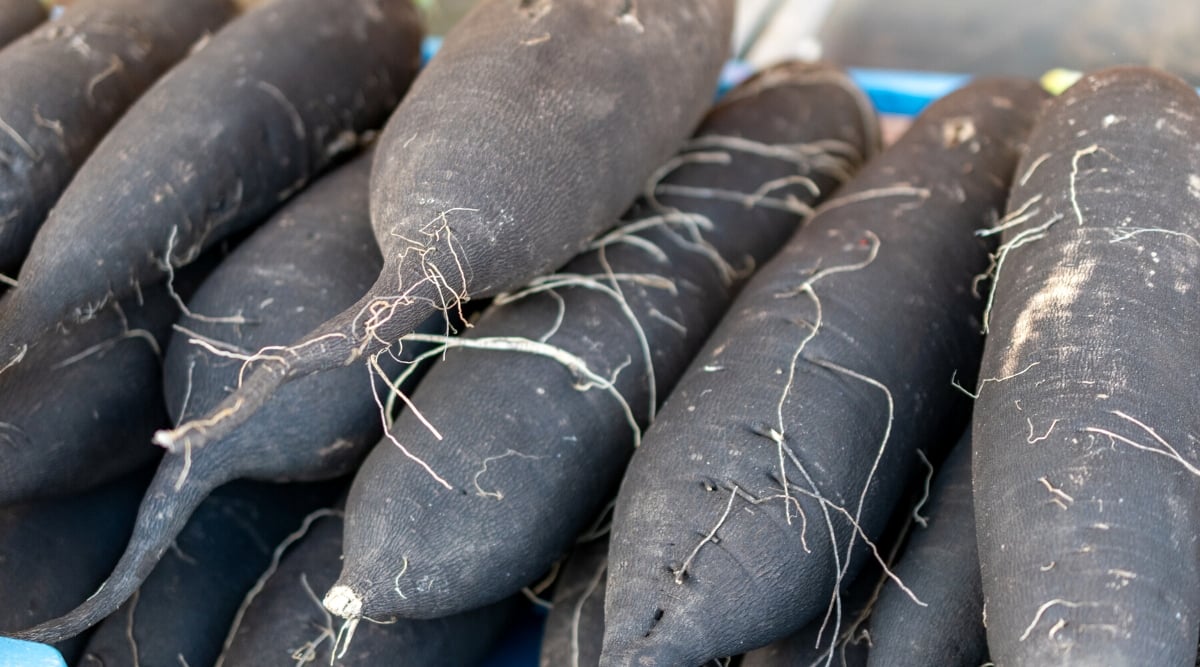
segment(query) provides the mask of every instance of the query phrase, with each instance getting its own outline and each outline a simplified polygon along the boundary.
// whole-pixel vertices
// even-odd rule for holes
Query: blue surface
[[[65,662],[57,650],[45,645],[21,641],[0,637],[0,667],[65,667]],[[537,663],[522,663],[526,665],[532,665]]]
[[[849,73],[856,84],[868,95],[879,112],[910,116],[918,114],[931,102],[965,85],[971,79],[970,75],[945,73],[878,69],[850,68]]]

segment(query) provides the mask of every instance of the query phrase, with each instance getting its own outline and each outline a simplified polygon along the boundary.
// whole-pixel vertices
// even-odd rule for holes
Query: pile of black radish
[[[1200,96],[1171,74],[1133,66],[1090,73],[1056,99],[1026,79],[978,79],[931,105],[892,146],[881,147],[875,109],[846,73],[829,63],[780,62],[715,98],[732,31],[735,0],[480,0],[420,72],[421,14],[413,0],[268,0],[241,14],[233,0],[77,0],[52,19],[38,0],[0,0],[0,665],[11,639],[49,643],[76,665],[478,665],[536,621],[542,653],[522,657],[529,667],[1195,665],[1200,643],[1200,419],[1187,407],[1200,392]]]

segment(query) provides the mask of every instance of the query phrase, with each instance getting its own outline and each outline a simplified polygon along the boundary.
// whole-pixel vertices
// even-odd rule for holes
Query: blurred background
[[[786,57],[825,58],[846,66],[926,70],[980,74],[1010,74],[1037,77],[1052,67],[1087,70],[1113,64],[1136,63],[1165,68],[1200,86],[1200,3],[1193,0],[992,0],[738,0],[737,53],[758,65]],[[473,5],[474,0],[418,0],[427,13],[431,34],[442,34]]]

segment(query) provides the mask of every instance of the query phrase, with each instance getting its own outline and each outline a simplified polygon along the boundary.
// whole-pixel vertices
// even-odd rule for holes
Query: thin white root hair
[[[926,468],[927,472],[923,484],[923,495],[915,505],[912,510],[911,515],[912,521],[924,528],[928,528],[928,517],[922,516],[920,511],[928,501],[930,494],[931,483],[935,473],[934,467],[921,449],[915,450],[917,456]]]
[[[498,490],[494,491],[485,491],[481,486],[479,482],[481,476],[487,473],[490,463],[508,458],[513,456],[528,460],[541,460],[543,456],[532,455],[519,452],[510,448],[505,453],[498,455],[490,456],[483,459],[481,469],[474,473],[472,482],[476,490],[476,494],[481,497],[490,497],[500,501],[504,497],[502,492]]]
[[[844,508],[824,500],[825,503],[829,503],[831,508],[845,517],[852,526],[854,531],[853,535],[862,539],[872,552],[875,559],[881,566],[886,577],[892,581],[916,604],[925,608],[929,604],[921,600],[890,568],[888,564],[879,551],[877,546],[866,534],[857,520]],[[848,567],[848,562],[842,568]]]
[[[171,453],[178,453],[180,436],[184,435],[192,430],[201,431],[218,423],[240,409],[244,402],[240,397],[229,408],[222,410],[209,417],[188,422],[181,427],[171,431],[157,431],[153,438],[153,442]],[[190,442],[187,442],[186,450],[190,452]]]
[[[747,209],[757,207],[773,209],[792,213],[802,217],[810,216],[813,212],[812,208],[793,198],[784,199],[766,196],[757,192],[748,194],[739,191],[717,188],[711,188],[664,183],[657,186],[654,191],[655,195],[667,195],[681,197],[718,200],[741,204]]]
[[[616,295],[618,305],[624,315],[630,323],[638,340],[639,350],[642,355],[647,392],[647,422],[653,422],[656,416],[658,402],[657,397],[657,380],[652,352],[644,328],[633,309],[629,305],[624,293],[607,258],[607,248],[601,247],[596,254],[608,278],[611,289]]]
[[[191,344],[198,345],[203,343],[202,347],[216,355],[243,361],[248,359],[257,360],[264,358],[234,344],[214,338],[206,336],[177,323],[172,325],[173,330],[184,334],[195,341],[187,341]],[[268,357],[273,360],[286,361],[281,357]]]
[[[247,594],[236,612],[229,631],[222,646],[222,651],[215,663],[214,667],[222,667],[227,653],[235,639],[245,615],[254,599],[260,594],[269,580],[277,571],[281,560],[285,552],[297,541],[303,538],[308,532],[315,521],[321,518],[332,516],[343,517],[345,512],[330,508],[323,508],[315,511],[306,516],[297,530],[287,536],[275,549],[268,567]],[[328,616],[328,612],[322,607],[322,611]]]
[[[1052,157],[1052,153],[1046,153],[1041,155],[1031,163],[1029,167],[1021,177],[1019,180],[1019,185],[1024,186],[1032,176],[1033,174],[1044,162]]]
[[[300,582],[306,593],[320,610],[323,616],[324,626],[317,626],[319,633],[316,638],[291,651],[291,658],[296,661],[297,667],[301,667],[306,664],[315,662],[317,658],[317,649],[326,641],[335,641],[336,633],[333,627],[333,617],[325,608],[309,584],[305,573],[301,573]],[[219,663],[216,667],[220,667]]]
[[[1057,598],[1044,603],[1037,609],[1033,619],[1018,640],[1020,642],[1025,641],[1030,635],[1040,621],[1043,616],[1051,607],[1060,606],[1072,609],[1083,607],[1093,607],[1100,606],[1099,603],[1091,602],[1074,602],[1067,600]]]
[[[521,594],[532,604],[546,610],[552,610],[554,606],[553,603],[541,597],[529,587],[522,587],[520,590]]]
[[[576,539],[576,544],[583,544],[602,537],[606,535],[611,531],[612,517],[612,513],[615,508],[615,498],[608,502],[589,528]]]
[[[669,175],[681,167],[688,164],[729,165],[732,161],[732,157],[726,152],[720,151],[699,151],[697,152],[686,152],[669,159],[651,173],[646,182],[642,195],[653,208],[662,211],[668,211],[675,210],[661,204],[655,196],[656,187]]]
[[[660,275],[647,273],[642,274],[614,273],[610,276],[605,274],[593,274],[558,273],[537,278],[518,291],[497,295],[493,300],[494,304],[503,305],[517,301],[531,295],[570,286],[588,287],[601,290],[610,289],[600,280],[612,278],[616,280],[649,288],[663,290],[672,295],[679,293],[675,284],[671,279]]]
[[[404,456],[418,465],[437,482],[447,490],[454,489],[451,484],[435,472],[429,464],[413,453],[399,441],[389,428],[385,428],[384,437],[396,447]],[[381,422],[387,426],[389,419],[386,408],[381,398],[375,380],[376,369],[379,368],[377,357],[372,357],[372,363],[368,365],[368,371],[372,394],[378,408]],[[399,390],[398,385],[392,385],[380,368],[377,372],[384,377],[384,381],[403,397],[406,403],[418,418],[438,440],[442,439],[440,434],[415,408]]]
[[[787,436],[787,432],[784,416],[784,409],[794,383],[798,362],[808,344],[818,335],[823,321],[822,303],[812,286],[826,277],[840,273],[861,270],[871,265],[877,257],[880,247],[880,238],[872,231],[868,230],[864,233],[870,241],[868,255],[863,261],[850,264],[831,267],[818,271],[806,279],[796,291],[775,296],[781,298],[801,294],[807,294],[813,302],[816,312],[815,321],[811,326],[809,333],[803,338],[791,357],[784,389],[776,407],[776,427],[770,435],[777,445],[781,482],[783,488],[787,523],[791,524],[791,506],[788,499],[789,491],[783,448]]]
[[[556,302],[557,312],[555,321],[545,334],[538,338],[538,342],[546,343],[559,331],[565,319],[566,313],[566,300],[553,289],[547,289],[544,293],[552,298]]]
[[[1144,233],[1158,233],[1183,238],[1200,247],[1200,241],[1193,235],[1183,232],[1160,228],[1148,228],[1119,226],[1111,229],[1112,236],[1109,243],[1115,243],[1127,240]]]
[[[172,226],[168,239],[166,251],[163,258],[159,263],[160,268],[168,274],[165,284],[169,296],[174,302],[182,314],[188,318],[207,323],[240,325],[249,323],[240,312],[235,316],[211,317],[195,313],[189,309],[174,288],[175,268],[171,258],[177,242],[178,226]]]
[[[882,198],[899,197],[912,197],[922,201],[927,200],[931,195],[930,189],[904,185],[899,185],[860,191],[835,198],[826,202],[818,208],[819,213],[850,205]]]
[[[806,535],[808,525],[807,518],[802,506],[796,497],[789,494],[781,493],[769,496],[757,497],[739,489],[737,495],[753,505],[760,505],[773,500],[782,499],[790,505],[795,505],[797,514],[801,520],[801,528],[800,535],[802,547],[805,553],[812,553],[807,542]],[[810,497],[817,497],[820,495],[812,491],[804,494]],[[716,486],[707,490],[716,491]]]
[[[115,347],[123,341],[132,338],[137,338],[146,342],[151,348],[156,357],[161,358],[161,350],[157,341],[151,333],[143,329],[130,329],[115,337],[98,343],[54,364],[51,369],[60,370],[70,366],[94,355],[102,355]]]
[[[1158,434],[1156,430],[1139,420],[1121,411],[1110,411],[1110,413],[1136,426],[1148,435],[1163,448],[1159,448],[1139,443],[1131,439],[1108,430],[1095,427],[1085,427],[1083,431],[1104,435],[1115,441],[1121,442],[1134,448],[1163,456],[1180,464],[1192,475],[1200,476],[1200,468],[1183,458],[1178,450]]]
[[[768,199],[767,195],[775,190],[792,185],[800,185],[806,188],[813,197],[818,197],[821,193],[819,186],[809,177],[801,175],[792,175],[771,180],[765,183],[753,192],[745,203],[746,208],[758,206]],[[789,194],[782,201],[772,197],[771,200],[786,202],[782,206],[785,210],[795,213],[804,220],[811,218],[815,211],[812,207]]]
[[[1051,495],[1051,501],[1058,505],[1061,509],[1066,510],[1074,503],[1074,498],[1060,489],[1056,487],[1044,476],[1037,479]]]
[[[648,312],[648,316],[665,324],[682,336],[686,336],[688,332],[687,326],[668,316],[655,308],[651,308]]]
[[[808,173],[823,173],[842,183],[849,180],[855,165],[862,162],[863,157],[856,147],[848,142],[834,139],[821,140],[809,143],[768,144],[730,135],[715,135],[711,134],[694,138],[685,144],[684,150],[705,150],[718,149],[737,152],[789,162]]]
[[[470,339],[416,333],[405,336],[402,340],[431,343],[440,346],[432,353],[437,354],[448,348],[460,348],[532,354],[548,358],[562,365],[577,378],[574,388],[580,392],[596,388],[608,393],[618,402],[634,434],[635,446],[639,446],[641,441],[641,430],[627,401],[615,388],[616,377],[629,361],[615,370],[611,378],[604,377],[591,370],[583,359],[557,347],[522,337],[489,337]]]
[[[28,352],[29,346],[26,344],[21,346],[15,355],[2,367],[0,367],[0,375],[19,363],[24,359]]]
[[[818,271],[808,278],[795,290],[777,295],[776,298],[787,298],[811,290],[813,284],[831,275],[865,269],[877,259],[881,244],[879,237],[872,230],[865,230],[863,234],[869,242],[868,253],[866,258],[860,262],[830,267]]]
[[[562,568],[564,559],[561,559],[554,562],[550,569],[544,577],[532,586],[528,587],[533,594],[540,595],[550,588],[554,584],[558,577]]]
[[[802,289],[813,301],[816,311],[815,321],[811,325],[809,333],[804,337],[794,351],[789,363],[788,374],[784,389],[776,406],[776,428],[769,434],[776,443],[780,474],[785,506],[785,518],[789,526],[792,519],[789,487],[784,452],[787,433],[784,415],[784,408],[794,383],[798,362],[807,344],[817,336],[823,319],[823,314],[821,301],[812,288],[810,283],[806,283]]]
[[[989,268],[983,273],[975,277],[972,287],[973,293],[978,294],[978,284],[984,280],[990,279],[991,282],[983,315],[982,332],[988,333],[990,325],[990,317],[1002,268],[1010,252],[1023,246],[1045,238],[1050,228],[1058,222],[1064,219],[1061,212],[1053,216],[1045,223],[1037,227],[1026,229],[1016,235],[1009,241],[1001,245],[993,256]]]
[[[196,364],[196,359],[190,358],[187,371],[184,396],[181,402],[179,417],[179,421],[185,421],[193,389],[194,381],[194,372]]]
[[[1082,226],[1084,224],[1082,211],[1078,203],[1076,185],[1079,169],[1079,161],[1082,157],[1099,152],[1100,148],[1097,144],[1093,144],[1076,152],[1073,156],[1071,163],[1072,167],[1070,175],[1069,187],[1071,204],[1077,220],[1078,225]]]
[[[399,581],[407,571],[409,564],[407,557],[405,555],[402,559],[402,566],[400,571],[394,576],[394,590],[402,600],[408,600],[407,596],[403,594],[400,588]]]
[[[36,150],[10,125],[0,116],[0,130],[9,136],[22,150],[32,160],[36,162],[41,160],[42,156],[40,152]]]
[[[700,254],[712,262],[724,282],[729,285],[740,273],[703,237],[703,232],[715,229],[714,223],[706,216],[657,205],[663,213],[634,220],[615,229],[592,242],[589,248],[595,251],[617,243],[626,243],[642,249],[660,262],[667,262],[668,256],[657,244],[636,234],[652,229],[660,229],[682,248]],[[687,234],[687,238],[674,231],[677,226]]]
[[[573,608],[570,638],[571,667],[580,667],[580,647],[579,638],[582,610],[586,602],[596,591],[607,570],[607,560],[604,560],[589,582],[582,595]]]
[[[710,531],[693,549],[683,562],[680,567],[673,572],[674,580],[677,585],[682,585],[694,560],[705,545],[714,539],[716,534],[726,521],[731,513],[734,502],[738,495],[739,488],[733,484],[727,505],[717,522]]]
[[[188,343],[202,348],[212,355],[235,360],[242,361],[243,365],[239,372],[238,383],[240,387],[249,363],[257,361],[276,361],[287,367],[286,359],[277,355],[269,355],[262,351],[252,354],[248,354],[238,348],[231,349],[229,344],[204,337],[188,332],[180,325],[174,325],[177,330],[183,331],[189,334]],[[191,430],[196,430],[188,422],[171,432],[175,437],[179,437]]]
[[[979,381],[977,392],[972,392],[961,385],[956,379],[957,370],[953,371],[951,377],[950,382],[951,386],[955,388],[972,399],[978,399],[983,389],[986,384],[1002,382],[1022,375],[1034,367],[1040,365],[1041,362],[1036,361],[1029,364],[1021,370],[1005,376],[993,378],[985,378]]]
[[[866,629],[859,630],[871,615],[886,584],[891,579],[882,571],[870,596],[855,618],[840,636],[834,638],[826,652],[814,662],[810,663],[810,667],[815,667],[824,661],[828,667],[832,662],[833,652],[840,646],[843,667],[847,665],[845,650],[852,643],[856,644],[865,640],[869,646],[873,647],[868,630]],[[891,569],[905,542],[905,538],[911,530],[914,523],[914,515],[910,514],[906,518],[887,556],[886,567]]]
[[[496,299],[497,303],[506,304],[548,290],[567,287],[578,287],[598,291],[610,297],[616,304],[631,327],[637,339],[647,378],[648,400],[648,419],[653,422],[657,408],[657,385],[652,353],[646,333],[637,316],[633,311],[620,288],[618,274],[614,273],[606,258],[604,246],[600,246],[597,251],[609,284],[605,284],[598,279],[580,274],[554,274],[535,281],[525,288],[513,294],[504,296],[504,300]],[[675,284],[666,278],[653,274],[644,274],[639,277],[646,284],[668,289],[671,294],[677,294]],[[625,278],[630,278],[632,274],[621,274]]]
[[[125,635],[130,648],[133,667],[140,667],[139,650],[134,631],[135,625],[135,613],[140,597],[140,588],[132,594],[129,603],[129,608],[127,612]]]
[[[0,272],[0,284],[6,285],[15,288],[19,286],[18,281],[14,278]]]
[[[387,375],[378,361],[380,355],[387,351],[384,351],[368,357],[368,366],[371,376],[372,386],[374,390],[374,377],[377,375],[389,389],[388,404],[380,406],[381,416],[385,430],[390,430],[393,422],[391,417],[395,399],[399,398],[428,431],[439,441],[443,440],[442,434],[424,415],[401,389],[399,383],[394,383]],[[379,398],[376,392],[376,402],[379,403]]]
[[[836,581],[836,586],[840,587],[848,569],[855,540],[862,531],[859,524],[869,488],[877,472],[891,435],[895,414],[895,405],[892,392],[882,382],[853,370],[841,366],[826,360],[814,360],[813,363],[827,369],[847,376],[865,383],[880,390],[885,396],[887,407],[887,420],[881,443],[861,491],[852,521],[856,531],[851,537],[846,549],[846,559]],[[924,605],[897,579],[898,584],[919,604]],[[878,555],[877,549],[871,544],[871,549]],[[863,540],[867,539],[863,533]]]
[[[344,657],[349,649],[351,643],[356,629],[362,618],[351,618],[344,621],[337,634],[333,646],[330,663],[332,665],[338,660]]]
[[[1060,421],[1059,419],[1054,419],[1044,434],[1035,437],[1033,420],[1027,417],[1027,423],[1029,427],[1029,434],[1027,438],[1027,444],[1035,444],[1049,438],[1051,433]]]
[[[192,446],[190,441],[185,441],[184,446],[184,464],[176,481],[173,489],[178,493],[182,489],[190,472],[192,464]]]
[[[1039,193],[1032,197],[1018,208],[1010,212],[1001,219],[994,226],[976,230],[975,235],[979,237],[986,237],[1001,233],[1008,229],[1021,225],[1033,218],[1040,212],[1040,208],[1029,209],[1035,204],[1041,201],[1045,195]]]
[[[86,85],[85,93],[89,106],[96,106],[96,100],[94,95],[96,87],[105,79],[123,70],[124,68],[124,62],[115,54],[110,54],[110,60],[109,64],[106,68],[90,78]]]
[[[419,300],[414,294],[423,285],[431,285],[438,291],[438,301],[428,301],[436,309],[446,312],[457,310],[460,321],[468,321],[461,307],[470,300],[464,260],[460,255],[447,215],[459,212],[479,212],[476,208],[457,207],[443,211],[419,230],[427,242],[392,233],[393,237],[402,239],[407,244],[396,256],[397,273],[396,296],[376,299],[364,306],[354,318],[353,329],[357,332],[361,324],[363,332],[362,341],[352,354],[350,360],[359,358],[372,343],[377,343],[386,348],[391,344],[376,333],[393,317],[398,310]],[[445,250],[453,262],[459,279],[459,288],[452,287],[440,269],[429,261],[429,256],[437,252],[442,241]],[[415,257],[424,276],[413,285],[404,286],[405,265],[410,254]]]

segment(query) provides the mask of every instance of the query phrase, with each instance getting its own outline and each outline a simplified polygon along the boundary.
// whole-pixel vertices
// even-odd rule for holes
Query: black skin
[[[118,558],[132,527],[138,503],[152,471],[145,469],[88,492],[66,498],[32,502],[0,508],[0,590],[4,591],[5,604],[0,605],[0,632],[15,630],[66,612],[81,599],[94,593]],[[55,643],[69,664],[74,664],[82,652],[85,636]]]
[[[216,667],[238,667],[244,665],[260,665],[264,667],[293,667],[296,663],[295,654],[312,656],[308,664],[347,667],[380,663],[380,656],[386,656],[387,664],[406,665],[450,665],[467,667],[481,661],[503,632],[519,603],[519,598],[512,598],[483,608],[444,618],[429,620],[400,620],[385,624],[365,622],[358,623],[344,657],[330,661],[335,637],[322,637],[322,628],[337,634],[341,627],[340,619],[331,618],[320,604],[319,593],[332,584],[340,568],[342,527],[342,517],[334,514],[315,518],[308,532],[286,551],[278,567],[246,610],[241,622],[231,630],[230,644]]]
[[[125,110],[170,67],[186,56],[194,43],[217,29],[237,12],[232,0],[81,0],[71,3],[60,18],[37,29],[0,52],[0,117],[11,130],[0,133],[0,252],[0,272],[15,275],[38,230],[80,166]],[[8,5],[41,5],[35,0],[6,0],[0,4],[0,43],[4,42]]]
[[[64,332],[51,332],[23,361],[0,374],[0,505],[77,493],[113,479],[157,459],[161,452],[149,442],[155,430],[169,423],[163,399],[161,350],[165,348],[178,311],[163,288],[146,289],[140,306],[135,298],[99,312],[93,320]],[[127,330],[147,335],[126,335]]]
[[[299,196],[240,246],[217,268],[189,302],[190,313],[204,318],[242,317],[246,323],[211,322],[184,316],[166,354],[164,385],[168,408],[176,424],[188,414],[202,414],[221,401],[236,384],[241,361],[220,356],[189,342],[194,333],[244,351],[289,342],[354,300],[372,283],[379,271],[380,258],[367,221],[367,179],[370,158],[365,155],[328,176]],[[382,422],[365,369],[353,367],[307,379],[280,393],[276,400],[225,439],[193,451],[167,451],[143,503],[129,550],[101,593],[81,605],[71,615],[21,634],[39,640],[70,636],[99,621],[132,594],[167,549],[196,506],[215,488],[238,477],[266,481],[300,481],[332,478],[350,473],[380,436]],[[386,385],[375,382],[381,398],[386,398]],[[386,372],[395,373],[395,364],[383,363]]]
[[[594,667],[599,664],[604,628],[603,605],[607,566],[608,539],[597,538],[577,546],[566,561],[556,579],[554,586],[553,606],[545,622],[539,664],[543,667]]]
[[[557,361],[525,352],[452,350],[432,370],[413,397],[414,405],[443,435],[439,442],[411,410],[401,414],[392,433],[453,488],[446,488],[387,439],[374,449],[356,478],[348,501],[345,568],[338,582],[357,595],[367,616],[437,617],[502,599],[536,580],[571,547],[573,539],[612,496],[636,438],[620,403],[608,391],[575,389],[579,379]],[[660,205],[706,217],[714,227],[702,239],[742,274],[726,280],[711,257],[682,242],[687,232],[653,227],[638,234],[637,241],[656,244],[663,258],[632,243],[615,243],[581,255],[562,269],[562,274],[594,276],[606,286],[604,260],[615,274],[651,275],[673,281],[676,291],[620,280],[620,290],[644,333],[652,354],[656,393],[652,392],[636,330],[613,295],[586,287],[556,289],[565,308],[555,334],[545,341],[580,358],[598,375],[608,378],[620,368],[615,385],[642,429],[650,420],[650,410],[671,388],[745,279],[745,268],[765,262],[802,220],[795,212],[713,199],[663,194]],[[839,140],[850,157],[840,167],[851,171],[871,147],[874,114],[839,71],[790,63],[746,84],[709,115],[697,134],[738,137],[773,145]],[[667,176],[663,186],[717,188],[752,194],[765,183],[802,173],[812,166],[728,150],[729,165],[688,165]],[[489,309],[465,336],[472,340],[506,335],[538,340],[556,328],[560,305],[550,294],[538,294]],[[809,171],[818,194],[796,184],[783,186],[772,195],[809,205],[838,185],[833,175]],[[402,598],[391,583],[406,558],[409,589]],[[657,213],[645,202],[624,221],[632,225]],[[394,512],[394,503],[415,511]]]
[[[409,0],[330,2],[326,0],[281,0],[265,3],[234,20],[148,90],[112,128],[73,179],[35,239],[17,286],[0,301],[0,312],[11,325],[0,336],[0,357],[10,358],[58,322],[74,320],[91,305],[119,298],[163,277],[165,256],[175,266],[187,265],[203,250],[231,233],[261,223],[268,214],[386,121],[418,68],[421,31],[418,14]]]
[[[811,667],[829,665],[833,667],[866,667],[871,638],[864,634],[865,623],[853,628],[843,623],[835,646],[833,646],[833,622],[825,623],[824,616],[818,616],[794,634],[742,655],[739,667]],[[882,572],[875,562],[869,562],[843,594],[843,615],[849,621],[869,618],[871,597],[882,583]]]
[[[175,547],[163,557],[135,596],[93,630],[78,666],[82,667],[133,667],[139,665],[182,665],[177,656],[182,655],[188,665],[212,665],[220,653],[228,630],[245,596],[271,562],[276,545],[301,525],[305,515],[335,500],[340,485],[335,483],[282,485],[237,481],[215,490],[195,511],[184,530],[175,538]]]
[[[606,612],[605,666],[694,664],[761,646],[791,634],[829,608],[839,568],[851,582],[865,558],[847,559],[855,515],[867,539],[878,540],[917,460],[912,450],[965,419],[965,397],[951,386],[951,377],[974,378],[982,343],[979,328],[983,301],[971,294],[972,279],[987,268],[988,243],[974,234],[998,219],[1021,142],[1045,93],[1032,81],[998,80],[975,83],[931,105],[904,137],[870,163],[820,211],[745,288],[658,415],[627,470],[615,508]]]
[[[40,0],[0,0],[0,48],[1,48],[33,29],[47,18],[47,9]]]
[[[221,437],[261,406],[279,386],[312,373],[361,361],[412,330],[438,308],[454,310],[459,301],[511,290],[567,262],[629,207],[652,170],[671,156],[699,122],[714,93],[721,66],[728,52],[734,0],[632,3],[627,0],[483,0],[447,34],[441,50],[422,73],[380,137],[372,178],[372,221],[386,261],[379,282],[358,302],[307,336],[285,370],[277,364],[262,364],[220,408],[233,416],[219,424],[168,434],[196,445]]]
[[[935,475],[928,500],[919,513],[926,518],[926,525],[913,524],[903,553],[892,568],[896,575],[926,606],[918,605],[892,581],[881,590],[870,619],[870,667],[925,667],[929,665],[952,667],[977,667],[987,661],[988,653],[983,618],[983,601],[972,499],[971,452],[969,433],[952,450]]]
[[[998,664],[1115,665],[1194,665],[1200,627],[1200,489],[1193,467],[1200,456],[1195,396],[1200,395],[1197,278],[1200,273],[1200,156],[1194,148],[1200,133],[1200,101],[1193,90],[1171,75],[1144,68],[1117,68],[1088,75],[1048,106],[1029,140],[1008,205],[1013,212],[1026,207],[1027,221],[1007,231],[1006,242],[1021,241],[1020,233],[1045,227],[1044,235],[1007,253],[997,280],[981,377],[1004,379],[980,385],[973,423],[975,506],[990,652]],[[1167,444],[1179,454],[1169,459]]]

